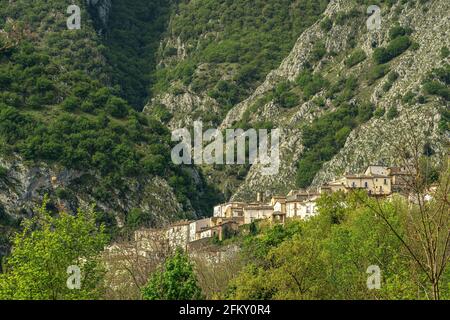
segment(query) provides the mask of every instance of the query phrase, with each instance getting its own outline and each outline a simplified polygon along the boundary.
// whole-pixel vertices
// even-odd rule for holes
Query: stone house
[[[409,170],[405,168],[399,167],[390,167],[389,169],[389,173],[388,173],[391,179],[391,186],[392,192],[403,192],[407,190],[408,189],[408,185],[413,178],[412,173],[413,175],[413,170]]]
[[[244,224],[249,224],[257,220],[266,219],[270,218],[272,214],[274,211],[274,209],[272,205],[266,204],[252,203],[244,207]]]
[[[192,221],[184,220],[177,223],[171,225],[167,230],[167,238],[169,242],[172,247],[180,247],[184,249],[185,249],[190,239],[190,225]]]
[[[388,176],[389,174],[390,168],[386,166],[376,165],[369,165],[364,173],[364,175],[371,176],[380,175],[384,176]]]
[[[315,201],[320,195],[314,192],[312,193],[304,191],[299,191],[297,192],[291,191],[287,197],[286,202],[286,217],[288,218],[299,217],[304,218],[307,216],[312,215],[316,213],[316,203]]]
[[[286,196],[273,196],[271,200],[270,205],[272,205],[274,209],[274,211],[278,211],[284,213],[286,213]]]
[[[344,184],[347,189],[365,189],[371,195],[387,195],[391,194],[391,180],[389,176],[385,175],[367,175],[347,175],[342,179],[342,183]]]
[[[212,218],[204,218],[206,219],[197,220],[190,223],[189,228],[189,242],[194,241],[199,239],[201,231],[206,229],[212,226]]]
[[[230,202],[228,203],[219,205],[215,207],[214,208],[214,212],[213,216],[216,217],[229,218],[238,217],[242,217],[243,215],[243,207],[247,204],[243,202]]]

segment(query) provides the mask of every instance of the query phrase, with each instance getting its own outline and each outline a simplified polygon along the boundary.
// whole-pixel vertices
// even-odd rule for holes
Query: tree
[[[156,272],[151,276],[147,285],[142,292],[144,300],[198,300],[202,299],[202,293],[198,283],[197,278],[194,272],[192,263],[190,261],[188,255],[178,249],[177,252],[171,257],[166,260],[163,268]]]
[[[137,300],[142,299],[142,289],[146,286],[149,274],[157,271],[159,266],[168,258],[174,254],[168,238],[165,234],[164,230],[160,224],[158,229],[146,229],[136,233],[134,231],[126,232],[121,232],[122,237],[116,240],[111,249],[104,252],[103,256],[108,266],[108,271],[105,276],[105,282],[109,284],[105,294],[105,299],[112,300]],[[145,254],[141,254],[144,250]],[[137,236],[138,241],[135,240]]]
[[[97,227],[95,220],[96,213],[92,210],[85,211],[79,210],[75,217],[62,211],[54,217],[47,209],[48,200],[45,196],[42,207],[38,209],[34,217],[23,221],[23,231],[17,233],[12,243],[13,247],[11,255],[7,257],[4,266],[4,273],[0,275],[0,299],[58,300],[63,299],[94,299],[100,297],[102,290],[103,269],[98,259],[98,255],[103,249],[108,239],[103,226]],[[69,276],[67,272],[68,266],[79,266],[81,273],[81,288],[70,290],[67,285]]]

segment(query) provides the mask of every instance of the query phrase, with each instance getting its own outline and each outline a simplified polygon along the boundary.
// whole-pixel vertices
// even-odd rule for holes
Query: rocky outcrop
[[[263,84],[247,99],[230,110],[220,128],[226,128],[240,120],[256,101],[282,81],[292,81],[297,77],[310,57],[311,49],[318,41],[324,42],[328,52],[350,52],[350,39],[355,38],[357,47],[362,48],[369,58],[351,70],[344,65],[345,57],[325,57],[315,66],[315,70],[330,74],[343,75],[355,74],[364,79],[363,72],[367,72],[372,62],[371,56],[375,45],[385,45],[389,40],[389,30],[398,20],[401,25],[413,28],[412,40],[420,45],[416,51],[409,50],[389,63],[391,72],[398,72],[399,78],[386,93],[382,87],[386,81],[384,77],[371,87],[364,83],[360,84],[360,95],[369,96],[369,101],[381,108],[397,107],[400,113],[399,117],[392,120],[373,118],[365,124],[353,131],[341,151],[319,171],[312,185],[314,187],[343,173],[361,171],[366,166],[373,163],[395,163],[397,155],[392,143],[403,137],[406,129],[411,135],[421,138],[423,143],[433,141],[435,150],[443,153],[442,136],[438,131],[439,114],[438,109],[441,105],[437,99],[431,99],[423,104],[410,105],[403,102],[401,98],[408,92],[419,92],[421,83],[427,73],[443,63],[440,57],[440,49],[444,46],[450,47],[450,39],[448,32],[450,25],[448,15],[450,4],[446,1],[431,1],[424,4],[395,4],[383,17],[382,30],[368,33],[364,20],[356,18],[345,24],[334,23],[330,31],[324,32],[320,27],[321,20],[312,26],[301,35],[289,56],[281,63],[280,67],[269,74]],[[272,120],[283,132],[280,149],[281,161],[280,173],[275,176],[261,176],[259,165],[252,166],[244,182],[238,189],[232,198],[236,200],[252,199],[256,192],[265,191],[271,194],[287,192],[295,187],[296,166],[302,155],[303,146],[300,127],[321,114],[320,108],[313,104],[311,100],[288,111],[283,110],[271,102],[260,108],[250,116],[253,121]],[[337,0],[330,3],[324,15],[333,20],[337,15],[350,10],[355,6],[353,2]],[[269,109],[276,109],[271,111],[272,116],[267,117]]]
[[[118,226],[123,225],[126,214],[134,208],[153,215],[156,222],[173,221],[181,214],[182,209],[171,188],[163,178],[144,176],[134,179],[124,179],[124,187],[120,189],[100,189],[100,182],[102,178],[93,172],[72,170],[43,163],[32,165],[27,164],[17,156],[11,159],[0,158],[0,166],[6,169],[7,174],[0,178],[0,203],[7,214],[16,218],[30,216],[35,208],[41,204],[45,194],[49,195],[52,204],[74,214],[78,208],[85,208],[93,204],[100,210],[115,218]]]
[[[198,95],[189,91],[177,94],[168,93],[154,98],[151,103],[145,106],[143,112],[150,115],[154,112],[153,109],[159,105],[163,105],[170,113],[174,115],[168,124],[169,128],[176,129],[188,127],[192,126],[193,122],[197,120],[201,121],[207,119],[206,116],[212,114],[217,114],[221,108],[215,100],[205,95]],[[206,123],[209,121],[203,121]]]

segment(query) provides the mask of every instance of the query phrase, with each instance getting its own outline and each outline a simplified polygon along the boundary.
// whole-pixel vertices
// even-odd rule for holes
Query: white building
[[[199,239],[201,231],[202,231],[212,226],[212,223],[211,218],[207,218],[203,219],[191,222],[189,226],[189,241],[191,242]]]
[[[269,219],[272,215],[274,211],[274,207],[272,205],[250,204],[252,205],[245,206],[244,209],[244,224],[249,224],[256,220]]]
[[[317,210],[316,200],[320,194],[301,191],[296,193],[292,192],[288,196],[286,202],[286,218],[292,218],[296,217],[305,218],[316,214]]]

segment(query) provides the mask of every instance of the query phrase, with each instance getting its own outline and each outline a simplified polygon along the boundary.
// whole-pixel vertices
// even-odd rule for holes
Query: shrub
[[[391,40],[393,40],[401,36],[409,35],[412,33],[412,29],[408,27],[403,27],[398,25],[393,27],[392,27],[389,32],[389,36]]]
[[[450,55],[450,50],[445,46],[441,48],[441,58],[445,59],[446,58]]]
[[[378,118],[381,118],[385,113],[385,108],[380,107],[376,109],[374,113],[374,116]]]
[[[319,42],[315,44],[311,53],[311,58],[312,62],[316,62],[319,61],[326,55],[327,51],[324,43],[323,42]]]
[[[401,54],[409,48],[411,44],[411,39],[407,36],[399,36],[390,42],[386,48],[378,48],[374,50],[373,57],[374,61],[378,64],[383,64],[388,62]]]
[[[328,81],[320,74],[313,74],[311,70],[304,70],[299,76],[296,80],[296,82],[301,88],[303,92],[305,100],[308,100],[323,89],[328,87],[329,85]]]
[[[187,255],[178,249],[174,256],[166,260],[163,268],[152,274],[146,286],[142,292],[143,298],[146,300],[197,300],[202,299],[201,287],[199,287],[197,278],[194,272],[194,268]]]
[[[80,101],[77,97],[73,96],[69,96],[69,97],[65,99],[61,105],[64,110],[67,111],[71,112],[75,110],[79,107],[81,102]]]
[[[109,98],[106,104],[106,109],[108,113],[117,118],[124,118],[128,113],[128,106],[126,101],[120,98],[114,96]]]
[[[387,74],[388,71],[389,73],[389,65],[385,64],[381,64],[383,65],[376,65],[372,67],[369,71],[367,77],[369,85],[370,84],[372,84],[377,80],[381,78]]]
[[[402,102],[408,104],[412,103],[412,102],[415,97],[415,93],[411,91],[409,91],[403,96],[402,101]]]
[[[396,107],[392,106],[393,107],[390,107],[387,113],[387,115],[386,115],[388,120],[391,120],[395,118],[399,115],[399,113]]]
[[[0,179],[3,179],[7,177],[8,173],[8,169],[0,165]]]
[[[327,31],[331,30],[331,29],[333,25],[333,24],[332,20],[328,17],[327,17],[321,22],[320,26],[323,31]]]
[[[348,67],[352,67],[356,65],[365,60],[367,56],[363,49],[356,49],[345,61],[345,65]]]

